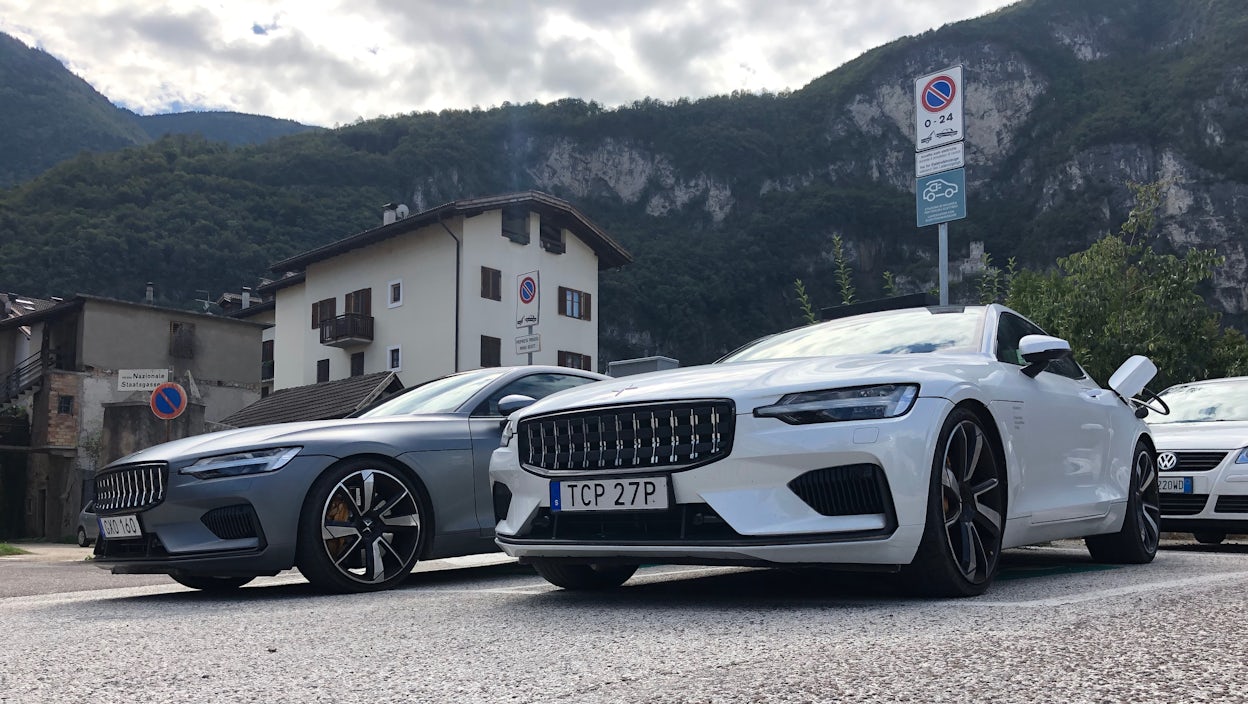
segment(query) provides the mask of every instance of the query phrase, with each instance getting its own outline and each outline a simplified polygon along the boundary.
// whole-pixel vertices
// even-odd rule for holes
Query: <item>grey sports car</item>
[[[353,418],[252,427],[195,436],[152,447],[110,463],[95,474],[95,504],[101,529],[95,550],[95,563],[116,573],[165,573],[188,587],[220,591],[234,589],[261,575],[272,575],[295,565],[312,584],[327,591],[358,592],[386,589],[404,580],[418,560],[494,551],[494,513],[488,474],[491,453],[499,444],[503,416],[537,398],[609,377],[564,367],[526,366],[475,370],[448,376],[414,387]]]

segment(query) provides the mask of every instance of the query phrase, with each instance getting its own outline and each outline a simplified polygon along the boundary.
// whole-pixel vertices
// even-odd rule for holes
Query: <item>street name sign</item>
[[[117,391],[153,391],[161,384],[167,381],[169,376],[169,369],[118,369]]]

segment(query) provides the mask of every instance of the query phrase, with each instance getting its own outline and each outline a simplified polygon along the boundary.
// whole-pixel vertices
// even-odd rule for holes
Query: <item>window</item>
[[[262,341],[261,380],[268,380],[273,379],[274,371],[274,340]]]
[[[317,362],[316,382],[321,383],[329,381],[330,371],[330,359],[322,359]]]
[[[559,350],[557,354],[557,365],[559,366],[592,371],[591,356],[573,352]]]
[[[169,329],[169,356],[177,358],[188,359],[194,359],[194,334],[195,324],[177,321],[171,321]]]
[[[562,286],[558,288],[560,304],[559,314],[565,316],[587,321],[592,320],[591,313],[591,294]]]
[[[1022,366],[1026,364],[1019,350],[1022,337],[1029,335],[1046,335],[1044,331],[1022,318],[1008,313],[1004,313],[999,317],[995,354],[999,361]],[[1071,356],[1049,363],[1045,371],[1054,373],[1073,379],[1083,379],[1085,374]]]
[[[501,339],[499,338],[482,335],[480,339],[480,367],[496,367],[501,366]]]
[[[540,244],[543,249],[554,254],[563,254],[566,250],[566,246],[562,228],[543,222],[539,228]]]
[[[344,313],[351,313],[368,316],[371,315],[371,288],[364,288],[346,294],[344,304]]]
[[[364,374],[364,351],[353,353],[350,357],[350,377],[361,376]]]
[[[59,395],[57,405],[57,414],[73,414],[75,396]]]
[[[526,245],[530,242],[529,227],[529,215],[527,210],[516,208],[504,208],[502,212],[502,235],[517,244]]]
[[[387,285],[388,295],[388,299],[387,308],[400,307],[403,303],[403,290],[402,279],[390,281]]]
[[[397,346],[387,348],[388,369],[392,371],[401,371],[401,348]]]
[[[261,398],[265,398],[269,396],[271,392],[271,387],[266,385],[262,387],[260,392]]]
[[[331,320],[336,317],[336,299],[328,298],[312,304],[311,315],[311,329],[319,329],[323,321]]]
[[[593,382],[598,380],[591,378],[568,374],[554,373],[540,373],[522,377],[508,384],[501,389],[494,392],[473,411],[473,416],[499,416],[498,403],[503,397],[513,394],[525,395],[536,399],[540,399],[555,392]]]
[[[501,271],[483,266],[481,268],[481,297],[489,300],[501,301]]]

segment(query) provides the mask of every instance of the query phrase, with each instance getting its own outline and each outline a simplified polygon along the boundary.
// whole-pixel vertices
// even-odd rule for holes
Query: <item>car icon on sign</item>
[[[946,129],[937,133],[936,136],[941,138],[953,136],[957,135],[959,131],[952,129]]]
[[[958,185],[941,179],[935,179],[927,184],[923,191],[922,198],[930,203],[939,197],[949,198],[956,194],[959,190]]]

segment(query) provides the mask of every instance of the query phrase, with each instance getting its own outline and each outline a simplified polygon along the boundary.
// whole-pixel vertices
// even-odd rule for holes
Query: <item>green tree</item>
[[[1120,363],[1133,354],[1145,354],[1157,365],[1159,372],[1152,385],[1158,389],[1173,383],[1245,373],[1248,369],[1248,342],[1239,331],[1221,329],[1220,316],[1199,294],[1200,285],[1211,278],[1224,259],[1211,250],[1190,250],[1182,256],[1157,253],[1146,241],[1161,196],[1157,184],[1132,185],[1137,204],[1118,234],[1108,234],[1086,250],[1058,260],[1056,269],[1046,272],[1017,271],[1009,282],[1007,304],[1023,313],[1047,330],[1068,340],[1077,358],[1093,378],[1104,383]]]

